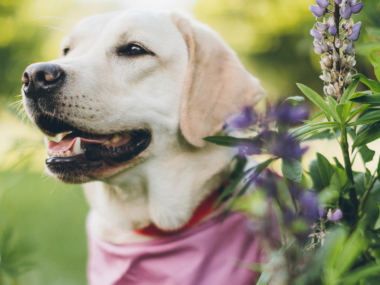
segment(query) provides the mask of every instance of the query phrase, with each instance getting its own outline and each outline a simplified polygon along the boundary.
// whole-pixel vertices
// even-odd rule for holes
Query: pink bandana
[[[143,243],[120,245],[116,245],[102,241],[96,237],[88,230],[90,255],[88,265],[88,276],[90,285],[194,285],[229,285],[234,284],[239,285],[252,284],[257,273],[238,265],[239,260],[254,263],[260,263],[265,256],[259,246],[259,240],[246,228],[247,218],[241,213],[230,213],[228,217],[222,222],[220,217],[214,218],[174,235]]]

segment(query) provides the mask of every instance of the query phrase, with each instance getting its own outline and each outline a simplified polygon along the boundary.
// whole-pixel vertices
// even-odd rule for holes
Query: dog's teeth
[[[66,153],[67,158],[68,157],[72,156],[72,154],[70,150],[69,149]]]
[[[60,153],[59,151],[59,157],[63,157],[64,155],[65,154],[61,151]]]
[[[74,145],[73,150],[74,153],[76,154],[80,154],[82,153],[81,148],[81,139],[79,138],[77,138]]]
[[[44,138],[44,142],[47,149],[49,146],[49,140],[45,135]]]
[[[116,143],[121,140],[122,137],[120,135],[116,134],[116,136],[115,134],[111,141],[114,143]]]

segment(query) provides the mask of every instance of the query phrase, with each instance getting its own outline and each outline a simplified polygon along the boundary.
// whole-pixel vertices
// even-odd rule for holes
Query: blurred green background
[[[0,0],[0,133],[0,284],[86,284],[85,272],[87,255],[85,225],[85,219],[88,208],[79,186],[70,186],[59,183],[43,174],[45,152],[41,133],[27,120],[18,102],[21,86],[20,78],[25,67],[33,62],[53,60],[57,57],[60,40],[70,31],[78,20],[91,14],[132,7],[137,5],[158,8],[188,8],[199,20],[208,24],[217,31],[237,53],[249,71],[260,79],[267,92],[267,99],[271,100],[290,95],[299,95],[295,83],[300,82],[320,92],[322,88],[322,82],[319,78],[319,57],[312,52],[312,38],[309,33],[314,21],[308,7],[315,1],[303,0],[286,1],[282,0],[182,0],[175,1],[153,0],[138,1],[64,0],[60,1],[42,0]],[[373,71],[366,58],[368,50],[380,50],[380,38],[371,35],[364,29],[358,48],[357,71],[374,78]],[[380,4],[378,0],[364,0],[364,11],[354,19],[362,21],[364,27],[380,27]]]

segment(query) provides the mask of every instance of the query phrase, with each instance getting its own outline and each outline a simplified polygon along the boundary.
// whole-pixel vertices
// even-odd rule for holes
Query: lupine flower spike
[[[317,5],[311,5],[310,10],[315,17],[319,18],[323,17],[323,22],[316,20],[315,28],[311,29],[310,34],[314,37],[313,46],[315,53],[321,55],[321,59],[320,63],[323,71],[323,75],[319,77],[325,82],[324,92],[326,96],[330,96],[339,102],[344,91],[351,82],[349,75],[353,74],[352,69],[356,65],[355,56],[355,51],[354,42],[358,41],[361,32],[362,22],[355,23],[351,16],[359,13],[363,8],[363,3],[356,0],[316,0]],[[327,14],[332,14],[327,21],[325,15]],[[334,12],[339,10],[339,13]]]

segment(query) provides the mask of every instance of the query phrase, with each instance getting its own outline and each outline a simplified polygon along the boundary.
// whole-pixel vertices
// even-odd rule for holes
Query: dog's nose
[[[24,72],[22,78],[22,82],[25,86],[23,88],[26,96],[33,96],[30,94],[34,93],[38,95],[38,91],[43,90],[50,90],[58,86],[62,83],[64,75],[65,75],[63,69],[59,65],[48,63],[36,63],[27,67]],[[34,90],[36,92],[30,92]]]

